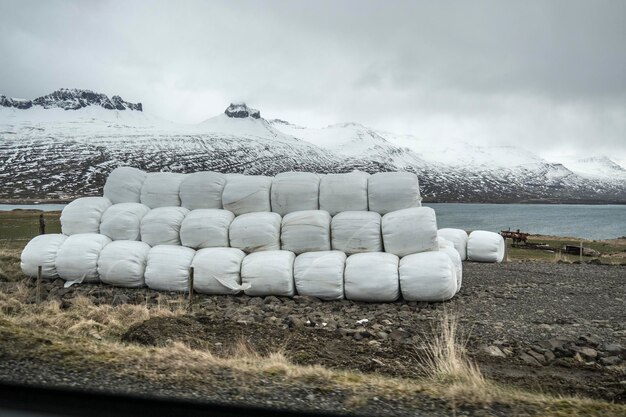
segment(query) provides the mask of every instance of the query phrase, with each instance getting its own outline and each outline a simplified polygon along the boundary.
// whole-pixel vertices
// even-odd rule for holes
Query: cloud
[[[444,2],[321,1],[311,2],[275,1],[171,2],[161,1],[24,1],[0,3],[0,94],[32,98],[62,87],[87,88],[143,102],[145,110],[174,121],[198,122],[222,111],[230,101],[243,100],[260,109],[263,115],[315,126],[352,120],[378,128],[413,134],[425,140],[463,140],[488,144],[518,144],[546,154],[590,149],[626,159],[626,55],[624,51],[626,3],[609,1],[510,2],[506,1]]]

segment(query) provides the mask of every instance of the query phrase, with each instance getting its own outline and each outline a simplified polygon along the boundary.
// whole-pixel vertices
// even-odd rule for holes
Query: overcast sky
[[[481,144],[518,144],[546,156],[577,151],[589,154],[604,153],[626,162],[626,1],[458,1],[327,1],[42,1],[0,0],[0,94],[31,99],[62,87],[84,88],[144,103],[145,111],[173,121],[195,123],[222,112],[231,101],[244,101],[260,110],[263,116],[315,127],[350,121],[400,133],[412,133],[425,140],[450,141],[464,140]]]

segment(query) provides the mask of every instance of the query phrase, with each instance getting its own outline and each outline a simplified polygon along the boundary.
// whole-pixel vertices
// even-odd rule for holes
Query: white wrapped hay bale
[[[320,210],[306,210],[304,211],[292,212],[284,216],[282,220],[281,231],[281,249],[291,251],[297,254],[307,252],[331,250],[330,233],[330,226],[331,218],[328,212]]]
[[[235,217],[230,226],[229,231],[229,239],[231,247],[238,248],[247,253],[261,251],[280,250],[281,215],[271,212],[260,212],[258,213],[248,213]]]
[[[271,192],[271,207],[273,212],[283,215],[296,211],[309,210],[315,210],[319,209],[319,185],[320,179],[318,175],[314,173],[304,172],[285,172],[275,176],[272,183]]]
[[[421,199],[417,174],[406,172],[382,172],[371,175],[368,180],[368,196],[369,210],[377,212],[382,215],[390,212],[407,208],[417,207],[421,207]]]
[[[467,260],[467,245],[468,235],[465,231],[461,229],[448,228],[438,229],[438,236],[443,238],[453,243],[454,247],[458,252],[462,260]]]
[[[194,269],[194,290],[200,293],[213,294],[235,294],[245,289],[241,282],[241,265],[245,255],[244,251],[234,248],[205,248],[197,251],[192,262],[192,266]]]
[[[272,185],[272,178],[264,176],[254,176],[235,175],[229,176],[222,195],[222,201],[223,207],[237,215],[254,212],[271,212],[271,203],[270,192]]]
[[[180,245],[180,229],[182,223],[189,211],[188,209],[181,207],[161,207],[152,210],[142,218],[140,228],[141,240],[147,243],[151,246],[162,245]]]
[[[457,285],[454,265],[448,254],[440,251],[418,253],[406,256],[401,259],[399,267],[400,283],[403,299],[410,301],[443,301],[452,298],[455,294],[457,290]]]
[[[63,234],[68,235],[87,233],[99,233],[99,227],[103,213],[111,206],[110,200],[105,197],[83,197],[75,200],[68,204],[63,210],[60,219]]]
[[[102,216],[100,226],[100,233],[105,235],[114,240],[140,240],[140,229],[141,221],[146,214],[150,211],[149,207],[140,203],[121,203],[113,205],[106,210]]]
[[[321,177],[319,188],[319,203],[320,209],[328,211],[331,216],[335,216],[338,213],[348,211],[368,211],[368,182],[369,174],[361,171],[354,171],[350,173],[340,174],[329,174]]]
[[[141,190],[144,182],[148,174],[139,169],[130,167],[118,167],[111,172],[108,177],[104,186],[103,195],[109,199],[114,204],[131,202],[138,203],[141,201]]]
[[[501,235],[497,233],[486,231],[474,231],[470,233],[467,243],[467,258],[471,261],[493,263],[499,263],[503,261],[505,254],[505,242]]]
[[[111,239],[104,235],[92,233],[86,233],[84,234],[77,234],[70,236],[63,242],[58,251],[55,265],[59,276],[66,281],[91,282],[99,282],[99,277],[97,267],[97,263],[100,253],[107,244],[111,243]]]
[[[390,302],[398,299],[400,292],[398,276],[398,267],[399,259],[395,254],[376,252],[371,253],[360,253],[349,256],[346,261],[346,265],[344,275],[344,285],[345,295],[347,299],[358,301],[375,302]]]
[[[122,240],[118,240],[110,243],[103,248],[101,252],[97,263],[99,276],[101,281],[108,284],[120,287],[136,288],[144,286],[144,275],[150,246],[146,243],[138,241]]]
[[[159,245],[151,248],[148,254],[147,263],[145,271],[145,284],[150,288],[155,290],[184,292],[188,290],[190,268],[196,251],[188,247],[169,245]]]
[[[179,194],[182,207],[188,208],[189,210],[202,209],[222,209],[222,193],[227,180],[224,175],[216,172],[195,172],[197,173],[188,174],[181,183]]]
[[[294,265],[294,279],[296,288],[299,295],[304,295],[313,296],[325,300],[340,300],[344,298],[344,272],[346,259],[346,255],[340,251],[322,251],[320,252],[310,252],[301,254],[296,257]]]
[[[160,172],[156,173],[148,173],[141,190],[141,202],[151,208],[181,206],[181,203],[179,195],[180,191],[180,186],[186,176],[185,174],[175,173]]]
[[[268,251],[258,252],[247,255],[243,260],[241,270],[242,284],[248,287],[244,292],[248,295],[253,296],[266,296],[270,295],[292,297],[295,293],[295,289],[293,275],[293,266],[295,259],[294,252],[279,250]]]
[[[38,273],[38,267],[42,266],[42,278],[56,278],[58,275],[56,267],[56,261],[57,253],[60,247],[67,238],[67,236],[60,234],[43,234],[35,237],[28,242],[21,254],[21,269],[26,276],[36,277]]]
[[[381,217],[379,213],[368,211],[346,211],[338,214],[333,217],[331,223],[331,245],[333,250],[338,250],[350,255],[355,253],[368,252],[383,252],[383,244],[381,230]]]
[[[229,227],[235,216],[230,211],[218,209],[197,209],[189,212],[184,219],[181,225],[180,234],[181,244],[196,249],[214,247],[229,247]]]
[[[438,248],[436,216],[434,210],[428,207],[418,207],[400,210],[385,214],[382,218],[382,232],[384,247],[386,252],[393,253],[401,257],[407,255],[420,252],[437,250]]]
[[[456,293],[461,289],[462,281],[462,261],[460,256],[458,252],[455,248],[453,243],[443,238],[439,237],[439,251],[447,254],[453,262],[455,270],[456,286]]]

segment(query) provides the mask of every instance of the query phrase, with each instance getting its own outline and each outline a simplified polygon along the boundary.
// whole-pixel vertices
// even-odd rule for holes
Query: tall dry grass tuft
[[[492,401],[491,386],[482,374],[477,364],[468,357],[466,343],[461,340],[458,330],[459,324],[457,316],[444,312],[436,329],[428,339],[424,340],[419,353],[421,357],[421,370],[435,383],[441,384],[452,398],[456,398],[460,400],[465,400],[470,398],[474,401],[486,404]]]

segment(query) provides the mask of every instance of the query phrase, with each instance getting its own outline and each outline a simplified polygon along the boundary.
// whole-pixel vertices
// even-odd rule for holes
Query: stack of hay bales
[[[435,211],[422,206],[417,175],[406,172],[367,174],[362,172],[322,175],[303,172],[288,172],[272,177],[202,172],[190,174],[148,173],[124,166],[111,172],[104,189],[104,197],[78,198],[65,208],[61,217],[63,234],[38,236],[27,245],[22,254],[22,270],[29,275],[36,275],[38,266],[42,266],[44,278],[57,277],[78,282],[101,282],[122,287],[147,287],[165,291],[187,291],[190,278],[190,268],[194,267],[194,290],[210,294],[234,294],[242,291],[250,296],[279,296],[308,295],[327,300],[348,299],[373,302],[390,302],[402,297],[408,300],[439,301],[450,299],[460,289],[463,259],[496,262],[502,261],[503,245],[490,232],[474,232],[468,237],[464,231],[444,229],[438,231]]]

